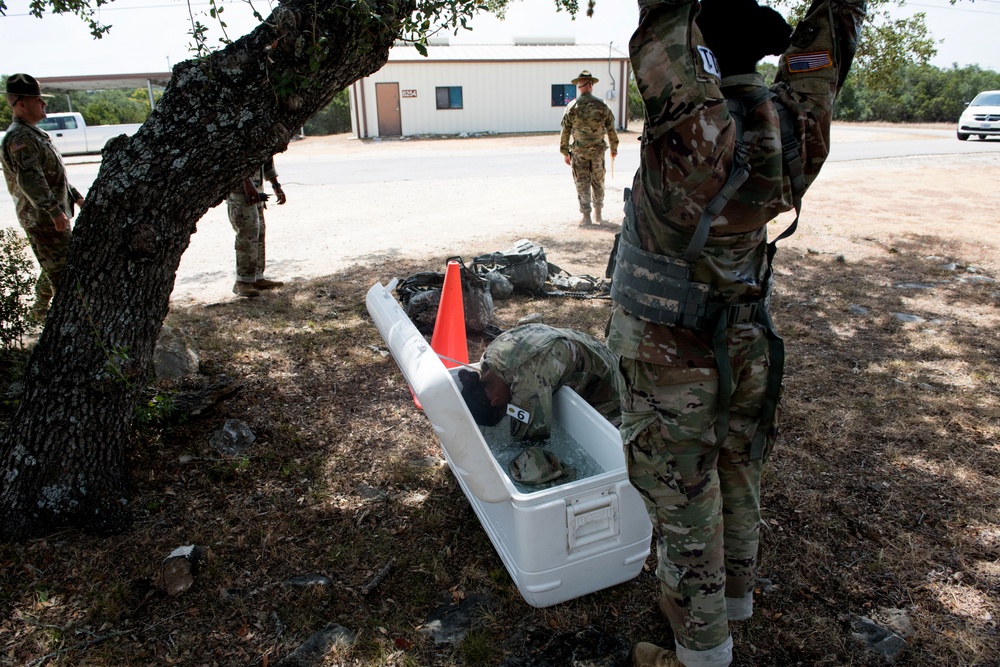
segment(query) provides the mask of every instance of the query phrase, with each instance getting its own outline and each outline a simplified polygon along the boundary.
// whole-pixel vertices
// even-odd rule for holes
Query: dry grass
[[[439,460],[438,444],[363,308],[364,293],[372,283],[442,265],[442,257],[420,262],[374,263],[254,300],[179,310],[168,318],[198,338],[205,374],[225,373],[245,380],[246,388],[207,417],[179,425],[145,427],[132,454],[138,522],[128,535],[98,540],[68,530],[22,544],[0,546],[0,663],[62,665],[265,665],[283,657],[326,623],[337,622],[359,635],[357,647],[328,658],[327,665],[491,665],[555,634],[592,625],[628,640],[663,641],[668,632],[654,608],[657,586],[650,567],[626,584],[542,611],[524,604],[456,483]],[[762,573],[774,586],[760,591],[755,617],[737,628],[737,665],[880,665],[851,637],[850,614],[887,622],[890,608],[906,609],[916,631],[898,665],[997,665],[1000,652],[1000,530],[997,491],[1000,486],[998,284],[955,280],[972,274],[938,268],[949,261],[974,265],[998,250],[995,236],[970,238],[920,229],[920,234],[863,225],[836,233],[824,233],[820,206],[811,231],[781,251],[774,316],[789,345],[783,436],[765,474]],[[448,591],[490,592],[498,605],[459,647],[435,646],[416,629]],[[602,333],[608,302],[519,298],[503,304],[498,316],[507,324],[532,311],[544,312],[548,323]],[[174,547],[191,542],[208,547],[212,555],[190,592],[172,599],[158,589],[157,565]],[[571,239],[538,239],[553,261],[575,272],[602,273],[610,234],[590,234]],[[208,446],[208,438],[228,417],[247,421],[259,438],[246,457],[223,459]],[[324,573],[333,585],[309,592],[281,587],[280,582],[304,573]],[[396,562],[390,577],[368,596],[361,590],[390,559]],[[919,314],[924,323],[902,323],[893,314]],[[933,289],[899,288],[904,283],[936,284]],[[485,341],[471,340],[471,354],[479,354]]]

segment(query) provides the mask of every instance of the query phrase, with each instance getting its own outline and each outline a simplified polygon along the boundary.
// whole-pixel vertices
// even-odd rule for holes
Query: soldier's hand
[[[571,164],[572,160],[571,155],[564,155],[564,160],[566,164],[571,166]]]
[[[83,197],[81,197],[76,200],[76,203],[77,207],[82,209],[83,206],[85,201]]]
[[[60,213],[57,217],[53,218],[53,223],[56,231],[66,231],[69,227],[70,221],[65,213],[60,212]]]
[[[612,159],[616,158],[618,152],[617,150],[613,150],[612,149],[611,154]]]
[[[251,179],[248,178],[244,180],[243,185],[244,193],[246,202],[252,205],[260,202],[259,192]]]
[[[277,204],[280,205],[286,204],[287,198],[280,184],[274,183],[273,186],[274,192],[277,199]]]

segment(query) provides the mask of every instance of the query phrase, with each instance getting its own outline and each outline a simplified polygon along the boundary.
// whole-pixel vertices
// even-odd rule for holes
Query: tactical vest
[[[749,176],[748,143],[744,134],[744,118],[761,104],[774,99],[775,94],[766,88],[725,99],[735,126],[736,142],[732,167],[725,184],[705,208],[693,235],[680,259],[646,251],[639,247],[636,219],[630,190],[626,189],[625,218],[622,231],[617,235],[608,268],[608,277],[612,277],[611,298],[628,312],[641,319],[657,324],[712,332],[714,354],[719,373],[718,412],[716,426],[717,442],[723,442],[728,432],[729,404],[732,388],[732,375],[725,334],[727,328],[737,324],[754,322],[762,326],[769,340],[770,367],[760,423],[752,443],[751,459],[761,458],[765,438],[773,423],[780,394],[784,360],[783,340],[775,332],[768,308],[771,288],[772,264],[777,242],[790,236],[796,230],[805,184],[799,144],[790,112],[779,102],[773,101],[780,120],[783,162],[790,180],[796,217],[792,224],[767,246],[766,257],[767,264],[760,300],[749,302],[728,303],[720,300],[713,285],[694,281],[692,277],[694,265],[706,245],[711,224]]]

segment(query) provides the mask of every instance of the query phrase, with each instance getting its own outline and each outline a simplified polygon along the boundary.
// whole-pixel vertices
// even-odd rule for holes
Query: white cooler
[[[385,287],[376,282],[366,296],[367,309],[436,432],[448,464],[524,599],[532,606],[545,608],[637,577],[649,553],[652,529],[641,498],[629,482],[618,430],[567,386],[558,391],[554,405],[554,420],[599,466],[601,472],[553,487],[527,492],[517,489],[504,468],[497,461],[462,399],[455,375],[446,368],[391,294],[397,282],[393,280]]]

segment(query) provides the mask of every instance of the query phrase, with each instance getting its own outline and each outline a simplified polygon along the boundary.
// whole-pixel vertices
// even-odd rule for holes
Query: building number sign
[[[402,93],[402,98],[417,98],[417,90],[413,89],[404,89],[400,92]]]

